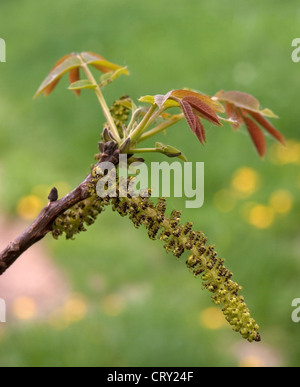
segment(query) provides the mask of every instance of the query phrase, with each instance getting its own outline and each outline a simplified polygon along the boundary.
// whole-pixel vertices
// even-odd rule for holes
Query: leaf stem
[[[88,79],[92,82],[95,87],[95,89],[94,90],[100,104],[111,131],[114,137],[118,142],[120,145],[121,139],[114,121],[100,88],[93,75],[89,69],[87,65],[82,58],[80,54],[79,56],[78,56],[81,61],[81,67],[85,73]]]
[[[128,152],[128,154],[135,153],[147,153],[158,152],[160,151],[156,148],[136,148],[134,149],[130,149]]]
[[[152,119],[153,114],[155,111],[157,107],[156,103],[155,105],[154,103],[149,109],[148,111],[142,120],[139,124],[133,131],[130,135],[130,138],[132,143],[136,142],[145,130],[146,130],[153,120]]]

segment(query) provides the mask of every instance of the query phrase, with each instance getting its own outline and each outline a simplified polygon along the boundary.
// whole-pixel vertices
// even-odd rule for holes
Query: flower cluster
[[[111,199],[113,210],[118,212],[122,216],[129,216],[135,227],[145,226],[151,239],[159,239],[165,242],[165,248],[168,252],[172,252],[175,257],[180,258],[185,251],[189,252],[189,256],[186,262],[188,268],[193,272],[195,276],[200,276],[203,282],[203,287],[213,293],[212,299],[215,304],[224,306],[222,310],[227,320],[236,332],[240,332],[243,337],[249,341],[260,341],[259,328],[255,321],[251,318],[249,309],[245,303],[243,297],[239,295],[242,288],[236,283],[232,281],[232,274],[224,265],[224,260],[218,258],[213,246],[207,244],[207,237],[201,232],[197,232],[192,230],[193,223],[180,224],[181,213],[174,210],[168,218],[165,213],[166,209],[166,201],[161,197],[156,205],[148,197],[142,198],[118,198]]]
[[[113,118],[119,133],[122,138],[123,136],[123,128],[126,122],[128,121],[131,111],[127,106],[125,106],[124,102],[127,101],[130,103],[130,98],[127,96],[123,96],[119,99],[121,100],[116,100],[110,108],[110,112]],[[105,122],[104,127],[105,127],[109,126]]]
[[[65,212],[56,219],[52,227],[52,234],[55,239],[59,239],[57,238],[65,233],[66,239],[73,239],[76,234],[86,231],[86,226],[92,225],[95,221],[100,213],[102,213],[105,207],[105,206],[109,204],[109,200],[100,198],[95,194],[77,204]]]

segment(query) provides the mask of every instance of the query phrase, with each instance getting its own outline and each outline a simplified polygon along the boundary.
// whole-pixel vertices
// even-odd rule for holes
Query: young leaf
[[[57,62],[48,75],[44,81],[43,81],[35,95],[34,98],[38,97],[42,92],[46,96],[50,94],[58,83],[62,76],[67,73],[67,72],[80,66],[81,62],[79,58],[75,54],[71,54],[62,58]]]
[[[139,102],[146,103],[153,105],[156,103],[155,99],[157,96],[146,95],[139,98]],[[168,100],[165,101],[164,104],[166,108],[177,107],[181,106],[179,104],[179,103],[173,100],[168,99]]]
[[[249,112],[254,119],[268,132],[276,139],[282,144],[285,145],[285,139],[283,135],[266,119],[260,114],[251,111]]]
[[[206,142],[206,134],[205,129],[199,117],[197,115],[196,118],[196,128],[195,133],[202,145]]]
[[[243,92],[235,91],[230,91],[226,92],[222,90],[216,94],[214,98],[218,100],[230,103],[242,109],[247,109],[245,110],[251,111],[273,118],[279,118],[269,109],[260,110],[260,102],[256,98],[249,94]]]
[[[228,102],[225,105],[226,114],[230,120],[235,121],[232,123],[231,124],[234,130],[238,130],[242,125],[243,123],[243,119],[240,113],[239,113],[238,109],[236,109],[234,105]]]
[[[165,145],[159,142],[157,142],[156,145],[156,149],[161,153],[169,157],[174,158],[172,157],[177,157],[184,161],[185,162],[187,162],[187,160],[186,156],[182,154],[182,152],[174,147],[169,145]]]
[[[69,79],[70,85],[71,85],[76,82],[80,80],[80,71],[79,67],[70,70],[69,75]],[[74,93],[78,96],[80,96],[80,90],[74,89],[73,88]]]
[[[200,99],[193,96],[187,96],[182,99],[182,101],[188,102],[200,115],[202,117],[218,126],[222,126],[222,125],[218,117],[211,107],[205,103]]]
[[[261,130],[256,123],[246,116],[243,117],[243,118],[251,137],[256,148],[260,156],[260,157],[264,157],[266,153],[266,143],[265,138]]]
[[[180,90],[175,90],[172,92],[172,96],[182,99],[186,97],[193,97],[198,99],[203,102],[210,107],[213,111],[221,113],[224,113],[224,108],[222,104],[217,101],[206,95],[201,94],[191,90],[183,89],[178,89]]]
[[[181,106],[186,119],[188,123],[188,124],[193,132],[196,133],[197,129],[197,122],[196,117],[194,114],[193,109],[189,103],[182,100],[181,102]]]
[[[83,79],[85,80],[80,80],[73,83],[67,88],[70,90],[75,91],[79,91],[83,89],[93,89],[97,88],[97,85],[93,84],[92,82],[87,79]]]
[[[129,74],[127,68],[125,67],[121,67],[123,68],[119,68],[118,70],[103,74],[100,78],[100,87],[103,87],[112,82],[122,75],[127,75]]]
[[[86,64],[91,65],[99,70],[104,73],[107,73],[118,70],[123,68],[124,70],[124,74],[129,75],[129,71],[125,68],[108,61],[106,59],[99,55],[91,52],[84,52],[80,54],[82,59]]]
[[[155,103],[157,104],[160,109],[164,104],[165,106],[165,104],[170,97],[172,93],[172,91],[171,91],[165,95],[158,95],[154,96]]]

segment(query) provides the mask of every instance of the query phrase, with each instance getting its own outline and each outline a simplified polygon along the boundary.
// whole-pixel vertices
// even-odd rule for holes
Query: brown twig
[[[59,200],[55,201],[50,201],[48,205],[43,209],[33,223],[20,235],[3,250],[0,253],[0,276],[30,247],[45,237],[48,233],[52,231],[52,224],[60,215],[78,203],[88,198],[91,194],[90,187],[94,179],[91,173],[82,183],[71,192]],[[119,153],[115,143],[111,142],[105,144],[105,148],[97,165],[103,162],[111,161],[114,165],[118,163],[118,158],[116,157]]]

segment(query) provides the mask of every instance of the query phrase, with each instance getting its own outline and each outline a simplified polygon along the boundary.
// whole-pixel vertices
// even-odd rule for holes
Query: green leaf
[[[137,108],[134,102],[129,98],[128,98],[121,100],[117,100],[116,102],[117,104],[125,107],[133,111],[135,111]]]
[[[158,106],[160,108],[164,106],[162,105],[166,105],[166,103],[170,97],[172,93],[172,91],[171,91],[165,95],[155,95],[154,98],[155,102]]]
[[[127,69],[127,67],[122,67],[114,71],[103,74],[100,78],[100,87],[106,86],[108,84],[112,82],[118,78],[122,75],[128,75],[129,73]]]
[[[58,61],[52,69],[44,81],[43,81],[35,95],[34,98],[38,97],[40,94],[49,95],[54,89],[63,75],[72,70],[76,68],[81,68],[85,65],[91,65],[104,73],[114,73],[113,77],[117,77],[122,74],[130,74],[126,67],[120,66],[108,61],[100,55],[88,52],[84,52],[80,54],[73,53],[65,56]]]
[[[89,89],[93,89],[97,88],[97,85],[93,84],[92,82],[87,79],[83,79],[85,80],[80,80],[73,83],[67,88],[70,90],[76,90]]]
[[[80,54],[82,58],[85,63],[93,66],[104,73],[107,73],[121,69],[126,69],[126,71],[124,71],[124,74],[129,75],[129,71],[125,68],[108,61],[106,59],[99,55],[91,52],[84,52]]]
[[[139,100],[139,102],[146,103],[148,103],[152,105],[156,104],[155,98],[157,98],[157,96],[146,95],[146,96],[141,97]],[[172,100],[168,100],[164,102],[165,107],[168,108],[175,107],[179,107],[180,105],[175,101]]]

